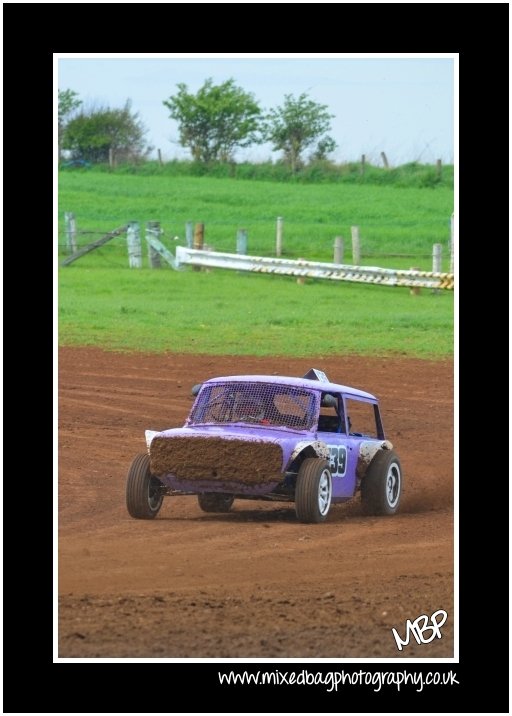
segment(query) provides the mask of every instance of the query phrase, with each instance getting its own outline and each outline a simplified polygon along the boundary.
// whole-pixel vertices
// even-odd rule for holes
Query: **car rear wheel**
[[[325,520],[330,508],[332,496],[332,478],[328,462],[320,458],[306,458],[301,465],[297,478],[295,494],[295,506],[297,518],[303,523],[319,523]]]
[[[198,502],[200,507],[204,512],[217,513],[229,512],[234,501],[234,495],[215,493],[203,493],[198,495]]]
[[[148,453],[143,453],[136,456],[129,470],[127,478],[126,497],[126,503],[129,514],[134,518],[143,519],[151,519],[155,518],[161,507],[163,500],[162,483],[154,476],[150,473],[150,461]]]
[[[397,512],[400,501],[403,481],[400,460],[393,450],[381,450],[375,456],[370,464],[361,484],[361,497],[364,509],[367,514],[380,515],[391,515]]]

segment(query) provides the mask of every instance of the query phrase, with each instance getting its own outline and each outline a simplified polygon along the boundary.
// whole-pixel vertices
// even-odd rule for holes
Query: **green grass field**
[[[275,250],[276,217],[284,217],[284,255],[316,260],[332,261],[334,236],[342,235],[345,241],[345,261],[351,263],[351,225],[359,225],[362,245],[363,264],[373,265],[377,256],[397,268],[417,265],[429,271],[431,264],[432,244],[443,244],[444,270],[448,270],[449,255],[450,217],[453,210],[453,190],[443,187],[421,189],[349,184],[292,184],[264,181],[242,181],[204,177],[140,176],[79,172],[61,172],[59,179],[59,242],[64,243],[64,211],[75,212],[78,230],[106,232],[135,219],[143,223],[153,220],[160,221],[164,231],[163,240],[172,250],[175,236],[185,245],[185,222],[205,222],[205,241],[219,251],[235,251],[237,229],[244,228],[248,231],[248,249],[252,255],[271,255]],[[126,255],[123,239],[118,239],[101,251],[105,257],[116,257],[116,247],[121,247],[121,266],[125,263]],[[391,254],[415,257],[390,261],[382,256]],[[88,243],[96,236],[85,234],[79,236],[81,243]]]
[[[408,289],[310,280],[299,286],[292,277],[265,276],[216,270],[211,272],[108,268],[81,269],[77,266],[60,270],[59,342],[63,345],[95,345],[114,350],[168,351],[216,354],[281,355],[300,356],[334,354],[396,355],[441,358],[453,353],[453,293],[444,291],[434,294],[424,288],[419,296],[411,296]]]
[[[336,354],[402,355],[435,358],[453,355],[453,292],[422,290],[419,296],[410,296],[409,289],[311,280],[299,286],[294,278],[239,274],[231,271],[194,272],[190,269],[177,273],[167,266],[157,270],[148,269],[146,255],[143,270],[128,269],[125,238],[119,237],[68,267],[59,268],[59,344],[64,345],[95,345],[114,350],[168,351],[218,354],[291,355],[298,356]],[[345,237],[345,262],[350,263],[350,226],[358,224],[362,236],[363,265],[431,269],[432,243],[442,243],[444,254],[443,270],[448,270],[449,219],[453,209],[453,192],[447,187],[425,188],[339,184],[297,184],[202,177],[138,176],[77,171],[59,174],[59,244],[64,243],[63,211],[74,211],[79,231],[80,246],[131,220],[159,220],[164,230],[162,240],[172,251],[177,244],[184,244],[184,225],[187,220],[206,222],[206,242],[218,250],[235,252],[237,228],[248,229],[250,254],[274,255],[276,216],[284,216],[284,256],[331,261],[334,236]],[[397,254],[401,257],[386,257],[381,254]],[[66,255],[60,247],[59,261]]]

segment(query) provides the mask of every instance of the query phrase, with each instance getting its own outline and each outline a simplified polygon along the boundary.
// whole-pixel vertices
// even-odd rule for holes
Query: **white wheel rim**
[[[332,493],[332,489],[331,476],[329,471],[326,468],[322,473],[319,481],[318,498],[318,506],[320,514],[323,516],[328,512],[330,506]]]
[[[390,507],[393,508],[397,505],[400,495],[400,469],[396,463],[392,463],[389,468],[386,479],[386,498]]]
[[[158,482],[155,478],[151,477],[148,486],[148,504],[151,511],[156,511],[160,506],[162,500],[162,496],[159,492],[158,486]]]

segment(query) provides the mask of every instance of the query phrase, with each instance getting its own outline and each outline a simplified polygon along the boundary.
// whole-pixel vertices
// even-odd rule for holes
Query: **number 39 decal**
[[[346,474],[347,460],[347,450],[345,446],[329,446],[330,456],[329,465],[331,473],[333,477],[342,477]]]

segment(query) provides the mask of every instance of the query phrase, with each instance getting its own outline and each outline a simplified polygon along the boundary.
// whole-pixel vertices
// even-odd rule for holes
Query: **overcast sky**
[[[253,93],[265,110],[282,104],[285,94],[298,95],[305,92],[315,101],[326,105],[334,116],[331,133],[339,147],[331,157],[338,162],[356,160],[364,153],[372,163],[381,163],[380,152],[385,151],[391,165],[396,165],[411,161],[434,163],[439,157],[445,164],[454,162],[454,59],[448,57],[392,57],[267,58],[263,56],[247,58],[221,56],[206,58],[130,56],[63,56],[56,57],[58,89],[73,89],[87,105],[92,103],[120,107],[128,98],[148,129],[147,140],[155,149],[160,148],[164,159],[191,157],[189,153],[178,145],[178,126],[169,117],[163,101],[177,92],[176,83],[184,82],[194,94],[209,76],[217,84],[231,78],[246,91]],[[261,161],[277,157],[267,144],[238,152],[237,160]]]

